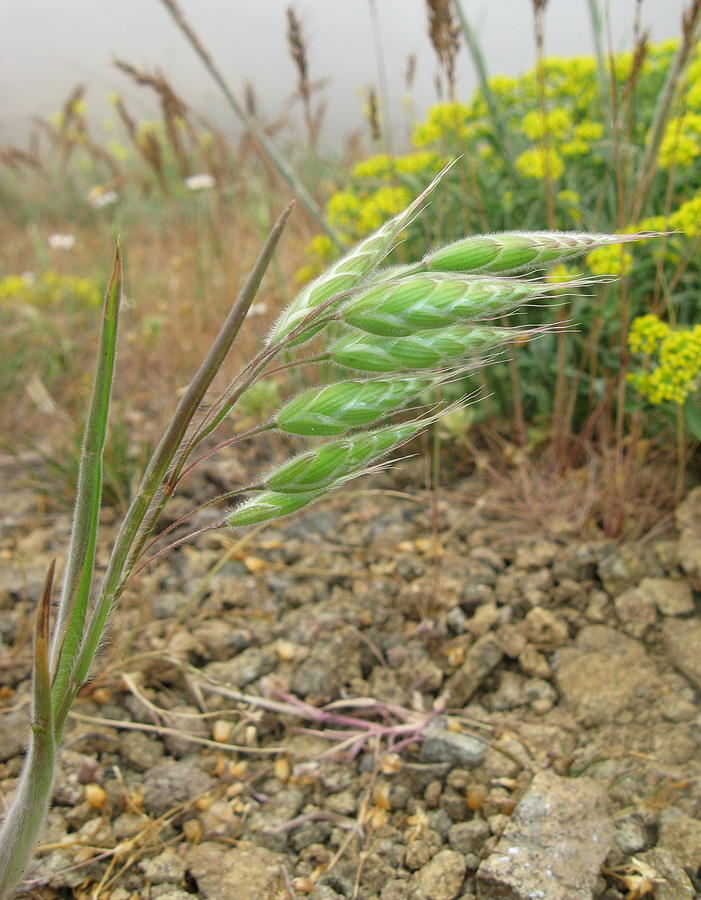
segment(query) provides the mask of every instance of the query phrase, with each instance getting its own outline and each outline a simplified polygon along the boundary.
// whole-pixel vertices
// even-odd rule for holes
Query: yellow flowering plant
[[[426,230],[448,240],[468,231],[575,227],[596,232],[669,232],[663,241],[649,244],[601,247],[586,258],[588,274],[618,276],[599,287],[593,303],[561,294],[561,307],[534,312],[543,323],[568,319],[581,324],[581,334],[603,336],[598,340],[576,337],[565,344],[554,336],[513,353],[510,377],[504,377],[503,364],[493,365],[483,376],[492,395],[491,408],[500,417],[522,410],[523,421],[541,429],[585,430],[603,401],[618,429],[635,407],[635,392],[623,388],[636,382],[626,378],[628,324],[648,312],[652,296],[665,309],[675,308],[673,317],[681,329],[690,328],[697,313],[697,299],[691,287],[701,268],[697,246],[701,217],[701,59],[697,46],[700,12],[679,40],[641,46],[600,61],[604,76],[595,57],[547,58],[521,77],[494,76],[469,99],[436,103],[414,128],[411,151],[402,155],[378,154],[355,164],[344,186],[328,199],[327,216],[343,239],[356,240],[371,230],[382,215],[390,215],[421,178],[430,178],[447,159],[459,158],[445,179],[442,197],[408,226],[393,261],[410,264],[419,258]],[[310,246],[310,264],[304,272],[313,272],[314,252]],[[623,406],[623,419],[615,410]]]

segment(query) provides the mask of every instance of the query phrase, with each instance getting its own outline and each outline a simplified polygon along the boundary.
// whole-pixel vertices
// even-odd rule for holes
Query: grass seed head
[[[602,234],[584,234],[573,232],[513,232],[469,237],[430,253],[423,260],[430,271],[453,271],[507,275],[536,270],[577,257],[600,247],[633,239],[638,236]]]
[[[305,494],[301,493],[289,494],[270,491],[264,491],[243,502],[230,513],[227,519],[227,524],[233,528],[255,525],[286,516],[302,508],[315,500],[325,492],[319,492],[312,494]]]
[[[358,333],[343,337],[331,348],[330,355],[334,362],[347,368],[369,372],[393,372],[426,369],[461,360],[473,358],[504,344],[524,333],[515,329],[487,326],[454,325],[447,328],[429,331],[421,331],[409,336],[379,338],[373,335]]]
[[[439,382],[441,378],[413,376],[389,380],[347,381],[307,390],[290,401],[276,414],[276,423],[280,430],[293,434],[311,436],[327,436],[343,434],[355,428],[366,426],[404,407],[407,403]]]
[[[362,472],[385,455],[423,430],[427,423],[426,418],[352,436],[342,440],[328,442],[315,449],[302,453],[276,469],[266,480],[266,487],[272,490],[291,493],[301,492],[305,493],[326,489],[341,479],[346,479]]]
[[[355,328],[381,336],[395,336],[408,335],[422,329],[442,328],[456,323],[487,319],[509,312],[538,296],[552,291],[554,287],[545,283],[504,278],[481,276],[422,275],[409,276],[398,281],[379,284],[351,298],[340,312],[342,319]],[[560,283],[557,288],[569,287]]]

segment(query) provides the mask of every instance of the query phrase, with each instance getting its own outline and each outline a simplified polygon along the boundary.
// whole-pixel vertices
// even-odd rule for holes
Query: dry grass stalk
[[[116,67],[130,78],[138,85],[152,88],[158,95],[167,136],[181,175],[184,178],[191,174],[189,160],[180,135],[180,125],[188,126],[189,107],[177,94],[159,70],[152,74],[141,71],[131,64],[121,60],[115,60]],[[190,138],[194,137],[191,129]]]
[[[286,10],[287,24],[286,35],[290,54],[297,71],[297,79],[298,93],[302,102],[310,146],[315,150],[318,136],[317,123],[311,107],[312,88],[309,78],[308,53],[308,43],[303,32],[301,21],[295,10],[291,4]]]
[[[380,145],[382,138],[381,117],[379,99],[376,91],[373,86],[369,86],[366,90],[366,103],[364,109],[365,115],[370,129],[370,133],[373,141],[376,145]]]
[[[455,61],[460,45],[461,27],[455,19],[451,0],[426,0],[428,19],[428,34],[443,71],[447,96],[452,103],[455,99]],[[437,86],[441,80],[437,77]]]

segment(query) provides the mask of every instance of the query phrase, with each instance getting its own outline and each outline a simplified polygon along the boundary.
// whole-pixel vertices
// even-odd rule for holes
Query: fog
[[[159,0],[59,0],[3,0],[0,9],[0,142],[24,143],[34,115],[47,116],[60,107],[74,85],[84,83],[96,138],[100,137],[101,118],[110,114],[106,98],[110,91],[122,91],[138,116],[149,115],[155,108],[146,90],[134,88],[112,65],[116,57],[148,69],[159,68],[190,105],[229,132],[236,130],[236,122],[207,73]],[[298,109],[290,104],[297,78],[285,42],[285,10],[290,0],[182,0],[183,11],[219,66],[235,93],[241,96],[246,81],[254,85],[262,118],[273,119],[288,111],[298,123]],[[369,84],[378,87],[378,70],[369,0],[297,0],[294,5],[302,21],[309,44],[310,78],[329,80],[319,95],[327,105],[321,139],[327,148],[341,147],[351,132],[363,126],[361,93]],[[393,127],[398,147],[406,143],[407,131],[400,107],[408,55],[415,54],[417,63],[413,94],[417,117],[436,99],[434,80],[436,60],[426,34],[426,13],[424,0],[376,0]],[[532,4],[527,0],[462,0],[463,10],[479,35],[490,73],[518,74],[534,66]],[[588,0],[550,0],[546,13],[546,53],[564,56],[593,52]],[[652,41],[679,36],[683,0],[646,0],[642,4],[642,25],[650,28]],[[631,48],[636,0],[611,0],[609,7],[609,41],[614,50]],[[458,96],[468,98],[476,82],[470,57],[463,47],[457,63]]]

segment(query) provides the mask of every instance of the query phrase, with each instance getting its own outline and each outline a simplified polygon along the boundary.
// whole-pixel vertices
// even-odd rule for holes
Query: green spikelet
[[[323,387],[312,388],[294,398],[279,411],[275,418],[277,426],[283,431],[292,434],[312,436],[329,436],[343,434],[352,429],[368,425],[401,408],[407,403],[440,382],[440,377],[416,377],[393,378],[392,380],[376,379],[365,381],[346,381]]]
[[[447,166],[428,187],[403,211],[384,224],[372,234],[363,240],[327,270],[307,285],[302,290],[282,314],[266,341],[269,346],[278,343],[288,335],[316,308],[339,293],[345,292],[361,284],[382,261],[389,251],[398,235],[409,222],[426,197],[433,189],[448,168]],[[322,326],[315,327],[311,322],[303,335],[290,342],[290,346],[303,342],[318,332]]]
[[[241,504],[230,513],[227,520],[228,525],[233,528],[258,524],[285,516],[297,511],[323,495],[325,491],[308,494],[300,493],[291,494],[272,491],[264,491]]]
[[[607,245],[638,239],[640,235],[583,234],[574,232],[513,232],[469,237],[430,253],[424,259],[424,265],[431,271],[452,271],[508,275],[541,269],[555,263],[560,263]]]
[[[425,428],[430,420],[420,419],[415,421],[349,437],[343,440],[329,442],[295,457],[272,472],[266,480],[266,487],[275,491],[290,493],[307,493],[330,488],[334,483],[362,473],[362,471],[401,444],[409,440]]]
[[[455,325],[444,329],[418,332],[409,336],[380,338],[363,333],[356,333],[341,338],[330,350],[331,359],[341,366],[367,372],[391,372],[431,368],[447,363],[474,357],[504,344],[525,333],[516,329],[485,326]]]
[[[572,283],[561,283],[555,286],[542,282],[531,282],[497,277],[446,275],[413,275],[397,281],[378,284],[350,299],[340,311],[341,318],[348,324],[363,331],[382,336],[395,336],[408,335],[422,329],[444,328],[458,322],[467,322],[494,317],[508,312],[541,295],[573,286]]]

